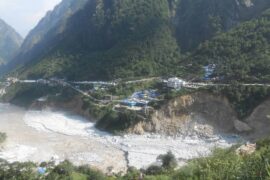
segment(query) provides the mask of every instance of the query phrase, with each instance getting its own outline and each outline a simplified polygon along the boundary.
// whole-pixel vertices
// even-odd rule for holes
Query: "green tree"
[[[177,161],[175,155],[170,151],[168,151],[167,154],[163,155],[161,155],[157,158],[160,159],[162,162],[162,167],[168,170],[172,170],[172,169],[176,168],[177,164]]]

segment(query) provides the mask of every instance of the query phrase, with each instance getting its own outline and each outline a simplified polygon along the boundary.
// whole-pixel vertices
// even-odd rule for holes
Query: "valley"
[[[126,172],[128,167],[145,168],[154,163],[157,163],[156,158],[161,154],[163,154],[170,150],[176,155],[179,165],[185,164],[187,160],[198,157],[210,155],[212,149],[216,147],[226,148],[236,143],[244,141],[243,139],[232,134],[216,134],[211,137],[205,139],[195,136],[164,136],[155,134],[115,136],[95,129],[94,124],[81,117],[67,113],[47,110],[39,111],[25,110],[11,105],[1,104],[0,107],[1,116],[0,123],[0,131],[7,134],[7,141],[2,146],[0,154],[0,158],[3,158],[11,162],[17,161],[24,162],[29,161],[40,162],[53,160],[57,163],[67,159],[77,165],[88,164],[105,172],[111,167],[113,173]]]
[[[8,137],[0,152],[0,157],[11,162],[17,161],[21,162],[30,161],[38,163],[45,161],[53,161],[59,163],[67,159],[77,166],[87,164],[106,173],[114,173],[125,172],[131,167],[147,169],[151,165],[161,163],[156,159],[160,155],[170,151],[176,156],[179,167],[185,165],[190,160],[195,158],[209,156],[215,148],[228,148],[239,143],[243,143],[263,137],[270,131],[266,127],[262,133],[258,128],[257,123],[254,124],[257,116],[255,111],[247,120],[239,121],[236,114],[226,98],[203,92],[205,87],[226,87],[232,85],[200,82],[187,82],[179,89],[168,89],[169,92],[180,92],[192,89],[187,94],[179,95],[171,99],[167,99],[167,103],[156,109],[149,104],[148,108],[152,109],[150,116],[144,113],[143,109],[138,110],[139,106],[133,105],[125,105],[119,109],[118,104],[123,100],[103,100],[102,96],[96,97],[84,86],[91,84],[98,84],[102,87],[111,86],[116,87],[120,84],[138,84],[146,79],[121,82],[105,82],[97,81],[73,82],[57,79],[21,80],[11,78],[3,84],[9,95],[9,88],[17,84],[30,86],[39,88],[40,84],[45,87],[59,87],[65,91],[72,90],[76,97],[86,98],[97,107],[106,107],[118,114],[125,113],[124,107],[129,111],[134,111],[137,116],[143,116],[139,121],[123,128],[117,133],[117,121],[112,124],[101,119],[95,119],[93,115],[81,117],[77,111],[68,111],[76,106],[76,108],[82,110],[78,102],[71,103],[72,98],[67,101],[64,106],[57,100],[55,102],[56,95],[48,95],[50,91],[45,92],[45,96],[38,96],[31,102],[31,106],[25,109],[8,104],[1,104],[0,132],[6,133]],[[268,84],[248,84],[239,84],[244,87],[249,86],[268,87]],[[163,84],[156,92],[169,87],[160,79],[159,83]],[[261,119],[268,115],[268,111],[264,108]],[[268,122],[262,122],[262,126],[268,126]],[[118,94],[110,94],[113,96],[126,97]],[[146,81],[157,81],[157,77]],[[54,92],[60,96],[59,90]],[[109,116],[108,121],[114,121]],[[159,99],[156,103],[163,103]],[[141,88],[139,92],[145,92]]]
[[[266,179],[270,177],[270,53],[270,0],[99,0],[44,0],[34,1],[40,4],[40,9],[27,18],[37,22],[23,39],[17,32],[25,32],[24,28],[29,25],[20,23],[32,9],[37,8],[28,1],[23,4],[18,3],[10,4],[0,3],[0,8],[6,7],[8,16],[0,12],[0,41],[0,179],[45,180],[69,179],[80,180],[92,179],[99,180],[139,180],[226,179]],[[26,9],[13,13],[15,4]],[[18,25],[9,18],[15,15]],[[8,24],[12,24],[16,30]]]

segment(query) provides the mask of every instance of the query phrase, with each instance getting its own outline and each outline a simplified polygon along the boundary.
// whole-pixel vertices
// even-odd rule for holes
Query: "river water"
[[[0,104],[0,132],[6,132],[8,139],[2,146],[0,153],[0,157],[11,162],[18,161],[22,162],[29,161],[39,162],[52,160],[59,162],[68,159],[76,165],[88,164],[101,170],[106,171],[112,167],[114,172],[126,171],[127,165],[139,168],[144,168],[156,162],[156,157],[170,150],[175,154],[177,158],[181,159],[181,163],[186,160],[202,156],[206,156],[210,154],[212,149],[216,147],[229,147],[240,140],[232,136],[217,135],[210,139],[201,139],[197,137],[176,137],[176,138],[151,134],[141,135],[136,135],[114,136],[104,132],[95,129],[94,124],[81,117],[72,115],[65,112],[53,111],[29,111],[7,104]]]

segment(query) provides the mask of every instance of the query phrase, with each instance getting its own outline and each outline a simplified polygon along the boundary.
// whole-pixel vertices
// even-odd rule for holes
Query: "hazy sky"
[[[48,10],[52,10],[54,6],[61,2],[61,0],[0,0],[0,18],[1,18],[14,28],[15,28],[24,38],[27,34],[38,22],[46,13]]]

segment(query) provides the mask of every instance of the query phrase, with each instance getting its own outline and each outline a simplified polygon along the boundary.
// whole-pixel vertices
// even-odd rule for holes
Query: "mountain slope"
[[[197,47],[201,43],[211,38],[217,34],[221,32],[225,32],[229,30],[242,22],[258,16],[266,9],[270,8],[270,1],[266,0],[191,0],[181,0],[178,4],[176,14],[174,18],[174,22],[176,27],[176,36],[182,50],[189,51]]]
[[[3,69],[0,70],[3,72],[7,72],[19,66],[22,66],[29,61],[36,59],[42,56],[48,52],[51,47],[54,40],[57,36],[63,32],[66,26],[68,19],[84,6],[88,0],[63,0],[60,4],[55,7],[53,11],[49,11],[46,15],[38,24],[27,36],[24,41],[18,53],[14,58],[11,63],[10,63]]]
[[[215,75],[223,78],[223,80],[230,81],[260,82],[270,82],[270,51],[269,53],[270,45],[270,10],[267,10],[261,17],[257,19],[252,20],[242,24],[236,28],[226,33],[223,33],[219,35],[212,40],[204,43],[200,46],[190,58],[189,61],[193,61],[195,65],[196,64],[205,65],[213,63],[217,65],[215,72]]]
[[[15,54],[19,48],[22,42],[22,37],[10,26],[0,19],[0,64],[5,63],[7,63]]]
[[[266,0],[196,0],[192,1],[188,0],[142,0],[138,2],[133,0],[65,0],[55,10],[49,13],[30,34],[26,39],[20,51],[20,53],[9,65],[8,70],[13,69],[20,64],[17,70],[21,76],[30,78],[51,77],[56,76],[71,79],[87,80],[94,79],[109,79],[170,75],[183,75],[182,62],[183,58],[180,54],[180,48],[182,52],[191,52],[200,44],[244,22],[257,17],[266,9],[270,7],[270,1]]]
[[[63,32],[47,43],[48,51],[50,51],[43,56],[39,53],[39,59],[33,59],[22,70],[23,74],[32,77],[44,77],[58,76],[67,77],[70,79],[109,79],[123,77],[153,76],[167,73],[174,70],[179,60],[179,50],[173,35],[173,31],[170,22],[169,6],[167,0],[144,0],[140,1],[128,0],[117,0],[113,1],[103,0],[90,0],[83,9],[70,18],[66,27]]]
[[[76,0],[78,1],[70,0],[64,0],[63,2],[56,6],[54,10],[53,11],[49,11],[46,15],[38,24],[28,35],[22,45],[22,47],[20,51],[22,54],[27,52],[37,44],[42,41],[44,41],[45,37],[47,37],[47,34],[50,34],[50,36],[54,36],[63,32],[64,31],[67,19],[71,16],[81,8],[82,8],[87,1],[88,0]]]

